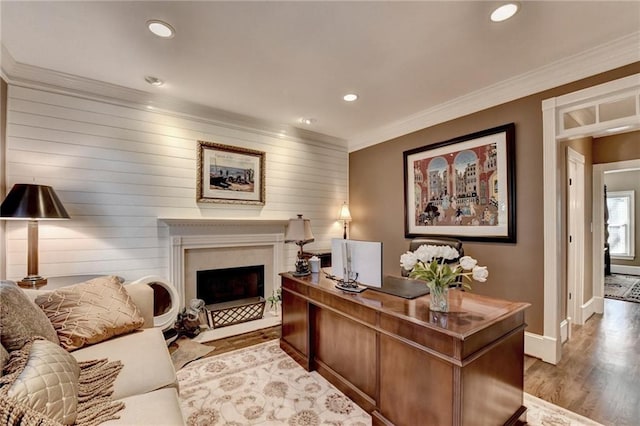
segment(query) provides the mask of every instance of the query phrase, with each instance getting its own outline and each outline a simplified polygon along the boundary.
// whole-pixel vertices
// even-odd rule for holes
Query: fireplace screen
[[[208,270],[197,271],[196,282],[197,298],[204,300],[207,305],[234,301],[244,299],[260,297],[264,297],[264,265],[250,266]]]

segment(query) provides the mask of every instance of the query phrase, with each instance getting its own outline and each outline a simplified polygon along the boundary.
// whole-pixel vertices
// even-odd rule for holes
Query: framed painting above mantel
[[[405,237],[410,238],[425,236],[448,236],[471,241],[501,242],[516,243],[515,162],[515,123],[505,125],[410,150],[404,152]]]
[[[245,204],[265,205],[265,152],[204,141],[198,141],[198,156],[196,189],[198,202]]]

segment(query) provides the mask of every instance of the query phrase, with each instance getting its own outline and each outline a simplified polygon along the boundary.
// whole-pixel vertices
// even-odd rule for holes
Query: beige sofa
[[[178,385],[175,371],[161,329],[153,327],[153,289],[144,283],[132,283],[124,287],[144,319],[144,325],[138,330],[71,351],[71,355],[78,361],[83,361],[107,358],[111,361],[120,360],[123,366],[114,383],[113,399],[124,402],[125,408],[118,413],[119,419],[106,421],[103,425],[185,425],[178,399]],[[46,290],[23,290],[32,301],[47,291]]]

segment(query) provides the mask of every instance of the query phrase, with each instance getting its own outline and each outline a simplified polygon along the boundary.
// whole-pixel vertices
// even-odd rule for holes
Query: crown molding
[[[640,31],[601,45],[520,75],[424,110],[405,118],[349,139],[349,153],[380,143],[469,114],[537,93],[636,62],[640,61]]]
[[[159,95],[95,80],[16,62],[5,46],[1,45],[2,63],[0,74],[8,83],[132,108],[190,119],[228,128],[239,129],[282,139],[323,143],[346,147],[352,152],[466,115],[623,66],[640,61],[640,30],[629,35],[550,64],[435,106],[346,140],[288,125],[277,124],[163,95]]]
[[[346,140],[285,124],[274,123],[244,115],[238,114],[164,95],[160,95],[96,80],[17,62],[3,44],[1,44],[2,63],[0,69],[0,74],[9,84],[77,97],[142,110],[147,112],[163,114],[207,123],[222,127],[246,131],[280,139],[331,144],[346,148],[347,144]]]

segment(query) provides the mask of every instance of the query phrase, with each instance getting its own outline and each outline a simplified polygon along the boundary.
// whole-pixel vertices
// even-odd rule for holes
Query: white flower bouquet
[[[459,253],[455,248],[448,246],[423,245],[413,252],[407,252],[402,255],[400,259],[400,263],[403,268],[409,272],[409,277],[426,281],[427,285],[432,292],[446,288],[452,284],[461,276],[469,282],[461,282],[465,288],[470,289],[471,288],[469,283],[473,280],[480,282],[485,282],[488,276],[488,270],[486,266],[477,266],[477,260],[469,256],[460,257],[458,265],[450,265],[445,261],[459,258]]]

